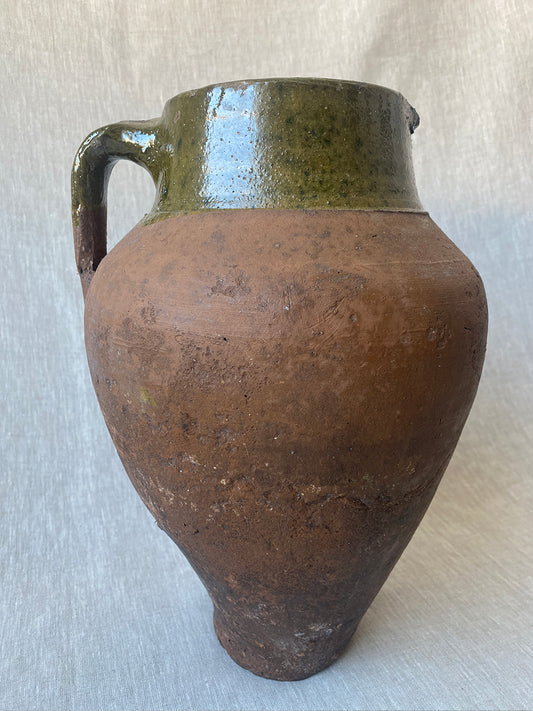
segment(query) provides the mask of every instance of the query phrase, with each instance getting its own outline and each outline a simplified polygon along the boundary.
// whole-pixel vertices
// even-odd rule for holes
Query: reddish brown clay
[[[133,230],[98,267],[86,304],[86,339],[94,386],[116,446],[134,485],[158,522],[186,554],[214,600],[216,634],[237,663],[261,675],[281,679],[301,679],[330,664],[343,649],[422,518],[456,444],[475,393],[483,361],[486,308],[481,280],[469,262],[425,214],[352,211],[264,211],[216,211],[174,218]]]

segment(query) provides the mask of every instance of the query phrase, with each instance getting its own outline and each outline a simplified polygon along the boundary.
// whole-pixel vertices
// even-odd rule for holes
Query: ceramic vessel
[[[185,554],[212,597],[217,637],[236,662],[257,674],[280,680],[302,679],[326,667],[341,653],[420,522],[454,450],[474,398],[484,357],[488,313],[481,279],[473,266],[421,208],[413,177],[410,136],[419,122],[415,110],[395,91],[362,83],[307,79],[275,79],[224,84],[184,93],[167,102],[161,119],[107,126],[89,135],[78,152],[73,169],[73,211],[76,257],[85,297],[85,333],[91,376],[109,430],[132,483],[157,521]],[[106,187],[110,169],[119,158],[129,159],[148,169],[158,190],[153,210],[106,256]]]

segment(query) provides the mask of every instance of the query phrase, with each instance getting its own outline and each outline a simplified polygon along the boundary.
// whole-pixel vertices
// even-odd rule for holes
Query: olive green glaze
[[[310,79],[276,79],[213,86],[179,95],[166,104],[162,119],[163,132],[168,136],[168,168],[161,183],[157,211],[195,210],[219,208],[403,209],[420,210],[410,159],[410,133],[418,123],[418,115],[400,94],[387,89],[360,83]]]
[[[154,206],[143,222],[150,223],[176,213],[235,208],[421,210],[412,169],[410,135],[418,124],[418,114],[398,92],[370,84],[324,79],[268,79],[214,85],[180,94],[166,103],[162,117],[144,122],[124,122],[106,126],[90,134],[78,150],[73,169],[72,194],[78,268],[86,287],[106,251],[105,212],[107,181],[115,161],[126,158],[148,169],[158,190]]]

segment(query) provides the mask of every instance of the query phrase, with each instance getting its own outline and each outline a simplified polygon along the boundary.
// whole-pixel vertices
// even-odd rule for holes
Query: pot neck
[[[418,124],[418,114],[399,93],[382,87],[362,83],[320,79],[269,79],[215,85],[177,95],[166,104],[158,133],[162,144],[160,158],[161,169],[155,213],[220,209],[263,208],[421,210],[413,173],[410,136]]]

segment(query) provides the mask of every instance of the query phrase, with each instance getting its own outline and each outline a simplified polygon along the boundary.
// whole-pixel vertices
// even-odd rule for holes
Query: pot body
[[[95,276],[86,303],[86,342],[93,382],[113,440],[136,489],[160,525],[187,555],[213,598],[218,637],[237,662],[259,674],[280,679],[307,676],[330,663],[344,647],[420,521],[454,449],[473,400],[483,360],[485,304],[481,280],[469,262],[425,214],[352,211],[258,211],[238,210],[181,216],[134,229],[102,263]]]
[[[331,208],[296,209],[281,198],[282,207],[160,210],[135,228],[99,263],[86,286],[85,333],[91,376],[109,430],[132,483],[158,522],[186,555],[213,599],[216,635],[235,661],[259,675],[281,680],[302,679],[324,668],[340,654],[420,522],[452,454],[473,401],[484,361],[487,315],[483,285],[472,264],[417,205],[388,209]],[[82,219],[94,226],[100,218],[92,206]]]

